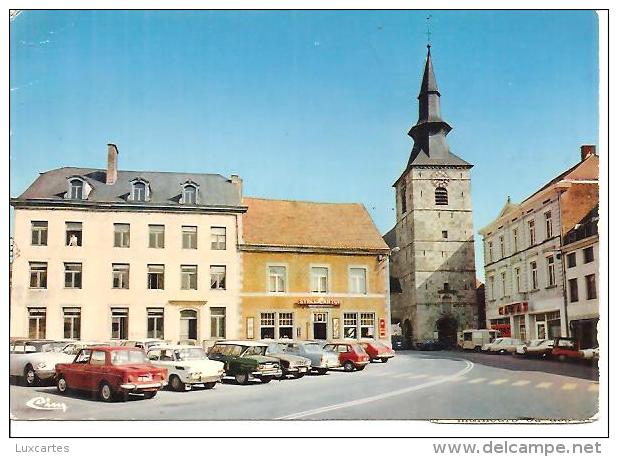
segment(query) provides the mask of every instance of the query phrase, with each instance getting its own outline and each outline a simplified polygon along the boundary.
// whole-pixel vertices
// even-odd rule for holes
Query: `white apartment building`
[[[548,183],[518,205],[511,202],[510,197],[496,219],[478,232],[483,236],[486,286],[485,291],[487,328],[495,328],[520,339],[550,338],[569,335],[567,315],[566,287],[562,248],[562,239],[598,202],[598,159],[593,146],[582,146],[580,162]]]
[[[111,143],[108,147],[108,166],[106,170],[64,167],[42,173],[24,193],[10,202],[14,209],[14,257],[12,268],[10,336],[54,339],[115,340],[151,337],[202,340],[237,337],[239,329],[240,258],[238,250],[242,213],[247,209],[241,205],[242,182],[236,175],[229,179],[216,174],[127,171],[118,171],[118,149]]]

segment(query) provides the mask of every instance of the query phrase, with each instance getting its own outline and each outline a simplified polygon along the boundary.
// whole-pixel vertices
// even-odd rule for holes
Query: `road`
[[[25,387],[10,385],[11,419],[100,420],[232,420],[244,419],[264,420],[387,419],[558,419],[587,420],[598,411],[598,393],[597,370],[591,366],[550,361],[521,359],[509,356],[444,351],[436,352],[403,351],[386,364],[372,363],[364,371],[349,373],[334,370],[325,375],[308,375],[303,378],[242,386],[226,380],[212,390],[195,390],[182,393],[163,390],[152,400],[136,398],[124,403],[106,404],[93,399],[89,395],[72,392],[67,395],[59,395],[54,386]],[[54,403],[65,404],[64,410],[38,410],[25,404],[35,397],[43,397]]]

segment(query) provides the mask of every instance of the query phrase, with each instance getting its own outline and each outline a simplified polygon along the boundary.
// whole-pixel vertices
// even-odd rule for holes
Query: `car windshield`
[[[283,350],[281,346],[279,344],[276,343],[268,345],[265,354],[277,354],[283,352]]]
[[[62,350],[66,344],[62,342],[27,342],[25,346],[25,352],[62,352]]]
[[[244,356],[259,355],[265,355],[266,350],[268,346],[251,346],[246,349],[246,350],[243,355]]]
[[[544,343],[545,343],[545,340],[540,339],[538,340],[532,340],[529,345],[530,347],[534,347],[539,346]]]
[[[195,348],[190,348],[180,349],[175,351],[176,358],[181,361],[196,360],[201,360],[207,358],[206,352],[201,348],[197,347]]]
[[[322,349],[319,344],[315,343],[308,343],[310,344],[305,344],[304,347],[306,352],[315,353],[323,352],[322,351]]]
[[[111,361],[112,365],[142,364],[146,364],[150,363],[148,359],[143,351],[135,350],[117,350],[112,352]]]

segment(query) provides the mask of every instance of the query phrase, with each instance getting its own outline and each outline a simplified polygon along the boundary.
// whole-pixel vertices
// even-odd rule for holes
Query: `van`
[[[461,333],[461,337],[459,343],[460,347],[465,350],[472,350],[479,352],[483,345],[493,342],[496,338],[500,336],[500,332],[498,330],[482,329],[473,329],[469,330],[465,330]]]

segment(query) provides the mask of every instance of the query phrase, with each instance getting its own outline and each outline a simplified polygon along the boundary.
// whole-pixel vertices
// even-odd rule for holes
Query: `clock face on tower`
[[[432,183],[437,187],[444,187],[448,186],[449,178],[448,174],[446,172],[442,171],[436,171],[431,175]]]

